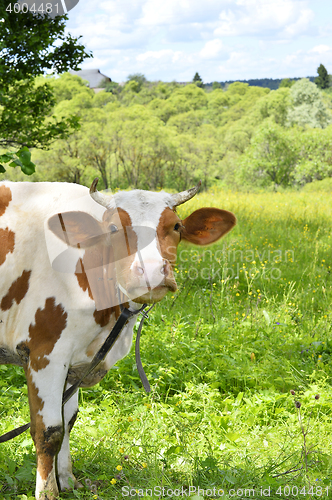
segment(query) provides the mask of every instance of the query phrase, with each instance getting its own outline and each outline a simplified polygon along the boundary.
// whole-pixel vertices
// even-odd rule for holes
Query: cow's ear
[[[236,218],[233,213],[215,208],[202,208],[195,211],[183,221],[184,229],[181,233],[182,239],[198,245],[207,245],[216,241],[232,229],[236,223]]]
[[[104,237],[101,224],[95,218],[84,212],[76,211],[74,212],[66,212],[57,214],[51,217],[48,221],[48,227],[55,235],[70,246],[77,247],[86,248],[94,244],[98,243],[98,241]]]

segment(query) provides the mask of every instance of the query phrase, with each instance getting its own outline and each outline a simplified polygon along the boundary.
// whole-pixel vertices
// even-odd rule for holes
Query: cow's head
[[[200,208],[182,221],[176,213],[176,207],[192,198],[198,191],[200,184],[189,190],[175,194],[137,190],[119,192],[111,196],[97,191],[96,186],[99,179],[95,179],[90,189],[90,195],[99,204],[106,208],[101,221],[84,212],[78,211],[67,212],[51,217],[48,222],[49,229],[71,247],[77,247],[85,250],[84,258],[78,260],[76,269],[79,282],[83,283],[83,276],[88,276],[90,296],[98,303],[96,308],[101,309],[114,305],[115,296],[119,297],[116,288],[124,294],[124,300],[131,300],[137,303],[151,303],[160,301],[168,291],[175,291],[177,287],[173,271],[176,260],[177,245],[182,240],[199,245],[207,245],[214,242],[231,230],[236,223],[236,217],[230,212],[214,208]]]

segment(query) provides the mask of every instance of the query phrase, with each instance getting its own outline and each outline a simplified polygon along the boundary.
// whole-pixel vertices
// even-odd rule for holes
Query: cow
[[[236,219],[232,213],[218,208],[200,208],[181,221],[175,207],[193,198],[200,186],[175,194],[140,190],[120,191],[114,194],[97,190],[97,178],[89,189],[80,185],[65,183],[0,182],[0,363],[22,366],[26,375],[31,422],[30,432],[35,445],[37,459],[36,500],[52,500],[71,485],[80,486],[73,474],[69,446],[69,436],[78,412],[78,392],[61,408],[64,389],[72,386],[81,376],[114,325],[121,312],[121,304],[125,304],[132,312],[143,305],[159,302],[169,291],[175,292],[177,287],[174,275],[177,245],[182,240],[198,245],[207,245],[216,241],[234,227]],[[128,322],[104,360],[81,384],[84,388],[98,383],[116,362],[127,355],[132,345],[133,327],[137,318],[133,317]]]

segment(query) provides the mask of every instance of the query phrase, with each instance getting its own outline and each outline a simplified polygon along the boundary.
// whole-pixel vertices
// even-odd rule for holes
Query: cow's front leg
[[[36,500],[54,500],[59,494],[56,477],[56,457],[60,449],[63,436],[62,407],[62,398],[66,375],[65,364],[54,366],[52,362],[44,368],[36,370],[37,363],[30,357],[29,363],[26,369],[30,410],[31,424],[30,432],[36,448],[37,460],[37,468],[36,495]]]
[[[79,488],[83,486],[78,482],[72,472],[72,467],[69,442],[70,433],[76,419],[78,411],[78,391],[65,403],[63,410],[63,418],[64,430],[63,439],[60,450],[57,457],[57,471],[61,490],[70,489],[73,483],[75,488]],[[66,386],[66,390],[72,386],[68,383]],[[72,484],[69,483],[71,479]]]

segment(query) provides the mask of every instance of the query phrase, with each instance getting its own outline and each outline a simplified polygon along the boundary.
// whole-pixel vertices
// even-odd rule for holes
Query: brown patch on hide
[[[93,314],[96,323],[102,327],[105,327],[110,321],[111,316],[115,311],[116,307],[109,308],[99,311],[95,310]]]
[[[3,311],[9,310],[12,306],[14,301],[19,304],[25,296],[29,288],[29,282],[31,271],[23,271],[22,275],[13,282],[8,291],[6,295],[2,298],[0,306]]]
[[[21,361],[21,366],[25,367],[24,368],[24,369],[27,367],[29,359],[30,352],[29,348],[25,342],[21,342],[16,346],[16,350]]]
[[[83,258],[80,258],[77,263],[75,275],[81,288],[85,293],[87,290],[90,299],[94,300],[97,310],[100,311],[113,306],[117,303],[116,292],[116,282],[115,269],[112,260],[113,253],[111,247],[104,245],[97,245],[86,249]]]
[[[172,264],[175,264],[177,255],[177,247],[180,241],[180,235],[182,224],[182,222],[174,211],[167,207],[162,213],[157,227],[157,237],[158,243],[162,257],[167,260]],[[177,225],[179,228],[177,231],[175,228]]]
[[[89,297],[93,300],[91,289],[89,285],[88,279],[85,271],[85,267],[81,258],[80,257],[76,265],[75,271],[75,275],[78,281],[78,283],[80,287],[84,292],[88,290]]]
[[[37,371],[46,367],[49,363],[49,360],[45,357],[53,351],[54,346],[60,337],[67,324],[67,314],[61,304],[56,305],[54,296],[46,299],[44,309],[39,308],[36,312],[35,317],[35,324],[30,324],[29,329],[29,341],[27,345],[30,351],[30,363],[33,370]]]
[[[95,321],[99,326],[104,327],[108,324],[113,313],[115,313],[118,318],[120,309],[116,304],[118,301],[115,288],[116,284],[115,271],[114,269],[114,278],[108,279],[106,275],[103,278],[103,268],[95,269],[95,263],[99,263],[99,259],[94,259],[90,248],[85,253],[84,257],[77,262],[75,275],[78,281],[78,283],[84,292],[87,291],[90,298],[96,302],[96,306],[100,306],[94,311],[93,316]],[[89,273],[89,280],[86,271],[93,271]],[[91,286],[94,291],[94,294],[92,293]],[[112,304],[114,305],[110,307],[106,307]]]
[[[112,209],[106,210],[103,215],[103,224],[105,228],[105,232],[109,232],[111,224],[113,224],[117,226],[119,230],[125,227],[131,226],[132,224],[131,219],[127,211],[121,208],[117,208],[116,210]]]
[[[2,265],[5,261],[8,253],[13,253],[15,245],[15,233],[12,231],[8,229],[8,227],[5,229],[0,229],[0,265]]]
[[[119,208],[115,211],[106,211],[103,216],[103,223],[105,232],[109,234],[113,248],[115,260],[120,260],[127,257],[134,256],[137,250],[137,237],[135,232],[133,231],[131,219],[129,215],[125,210]],[[115,225],[118,229],[118,233],[112,233],[112,226]]]
[[[10,188],[6,187],[5,185],[1,185],[0,188],[0,216],[2,216],[5,212],[9,204],[12,199],[12,194]]]
[[[95,244],[85,248],[85,252],[83,258],[79,258],[76,266],[75,273],[79,286],[84,292],[88,292],[89,297],[95,302],[96,309],[94,315],[96,323],[103,327],[109,323],[111,316],[119,304],[115,259],[122,260],[128,256],[128,252],[132,252],[133,245],[135,253],[137,247],[136,234],[134,238],[130,231],[131,225],[130,218],[126,211],[120,209],[116,211],[110,210],[105,212],[102,225],[103,226],[104,238],[95,240]],[[125,259],[125,265],[130,266],[130,262]],[[129,273],[129,268],[125,272]],[[117,257],[113,256],[116,252]]]
[[[60,449],[62,438],[62,426],[48,427],[47,429],[40,413],[44,407],[44,402],[38,395],[38,389],[33,381],[30,368],[29,367],[26,371],[31,422],[30,432],[36,448],[37,460],[37,468],[40,475],[45,482],[52,472],[54,464],[54,458]]]
[[[162,257],[166,262],[166,268],[167,270],[165,275],[164,284],[170,291],[175,292],[177,289],[177,285],[175,279],[173,270],[176,262],[177,254],[177,248],[181,238],[182,222],[174,211],[167,207],[162,213],[157,228],[157,242]]]

